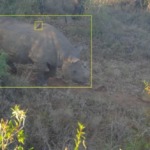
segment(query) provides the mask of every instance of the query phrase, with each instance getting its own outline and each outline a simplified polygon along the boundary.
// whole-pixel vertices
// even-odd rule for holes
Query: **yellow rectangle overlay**
[[[38,30],[36,31],[40,30],[43,30],[43,21],[35,21],[34,24],[34,30]],[[40,27],[38,28],[37,25],[38,23]],[[42,26],[40,26],[40,25],[41,25]]]
[[[57,88],[55,89],[59,88],[57,89],[62,88],[92,88],[93,83],[92,82],[93,76],[92,72],[93,74],[92,63],[92,57],[93,59],[92,52],[92,47],[93,47],[92,43],[93,45],[92,40],[93,40],[92,37],[92,15],[0,15],[0,17],[63,17],[67,16],[82,17],[90,17],[91,19],[91,64],[90,62],[91,66],[91,79],[90,77],[91,85],[89,86],[57,86],[59,87],[55,86],[45,86],[47,87],[39,86],[35,86],[27,87],[29,86],[23,87],[18,86],[20,87],[7,86],[5,87],[0,87],[1,88]]]

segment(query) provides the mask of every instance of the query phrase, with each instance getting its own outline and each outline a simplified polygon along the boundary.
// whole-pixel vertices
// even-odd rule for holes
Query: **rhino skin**
[[[61,67],[63,74],[71,79],[72,81],[80,83],[86,83],[86,82],[90,75],[90,72],[82,65],[82,61],[80,59],[80,53],[82,49],[82,46],[74,47],[64,35],[58,30],[54,26],[47,24],[43,23],[43,30],[34,30],[34,24],[27,24],[10,17],[0,17],[0,48],[9,54],[8,60],[8,64],[11,68],[14,73],[18,72],[13,63],[20,63],[22,64],[35,63],[37,68],[38,85],[42,86],[46,85],[46,80],[50,77],[56,76],[57,67]],[[50,70],[45,71],[47,67]]]
[[[53,14],[64,14],[62,15],[69,14],[75,15],[79,14],[80,15],[84,13],[84,4],[86,0],[61,0],[63,1],[57,0],[42,0],[42,1],[39,5],[39,9],[42,15],[45,11],[46,12]]]

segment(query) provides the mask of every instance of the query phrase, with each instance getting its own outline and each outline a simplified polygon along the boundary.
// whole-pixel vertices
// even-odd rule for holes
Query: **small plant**
[[[82,132],[85,127],[86,126],[84,126],[80,123],[78,121],[79,129],[77,129],[77,132],[75,140],[74,138],[75,142],[76,148],[75,146],[74,150],[78,150],[79,146],[81,142],[82,137],[84,140],[82,142],[85,149],[86,149],[85,140],[85,135],[84,137],[85,132]]]
[[[145,84],[145,89],[144,89],[149,95],[150,93],[150,86],[148,82],[144,80],[143,79],[143,83]]]
[[[0,51],[0,77],[8,76],[10,74],[6,72],[4,71],[10,68],[9,67],[6,62],[7,60],[8,54],[2,51]]]
[[[149,150],[150,148],[150,137],[148,133],[147,134],[147,129],[139,129],[137,130],[132,130],[133,134],[133,136],[129,138],[127,138],[124,144],[125,144],[125,150],[142,150],[140,149]],[[145,88],[144,89],[149,96],[150,94],[150,86],[148,82],[144,80],[142,82],[145,84]],[[149,114],[146,114],[147,116],[148,121],[147,119],[148,123],[149,121]]]
[[[145,134],[146,135],[140,135],[142,136],[137,135],[140,133],[137,134],[136,132],[134,136],[132,137],[134,138],[128,138],[126,142],[125,150],[143,150],[141,149],[145,150],[149,150],[150,149],[149,136]]]
[[[23,150],[23,147],[20,145],[15,144],[13,143],[17,141],[19,143],[24,145],[25,136],[23,128],[25,123],[26,113],[24,110],[20,110],[18,105],[16,105],[13,110],[13,108],[10,109],[14,112],[12,112],[12,117],[15,119],[8,121],[9,120],[4,121],[3,117],[0,122],[0,147],[2,150],[6,150],[7,148],[7,150],[11,149],[12,150],[12,149],[17,150]],[[33,148],[33,147],[29,149],[30,150],[34,149]]]

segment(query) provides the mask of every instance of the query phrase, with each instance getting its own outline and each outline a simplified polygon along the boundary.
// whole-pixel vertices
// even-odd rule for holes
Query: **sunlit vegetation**
[[[16,105],[15,107],[11,109],[12,111],[12,118],[13,119],[4,121],[3,117],[2,119],[1,117],[0,128],[0,148],[3,150],[22,150],[24,149],[22,145],[21,144],[25,145],[24,144],[25,138],[24,130],[23,129],[25,124],[26,112],[24,110],[20,110],[19,106]],[[30,150],[34,149],[33,148],[33,147],[29,149]],[[17,143],[18,140],[18,145]]]

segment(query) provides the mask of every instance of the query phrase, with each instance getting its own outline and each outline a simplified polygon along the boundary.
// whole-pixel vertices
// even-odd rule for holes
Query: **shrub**
[[[10,74],[6,72],[5,72],[8,68],[9,70],[9,67],[6,62],[7,62],[7,60],[8,54],[4,52],[0,51],[0,77],[8,76]]]
[[[78,122],[79,128],[80,129],[77,129],[76,139],[74,139],[75,141],[76,148],[75,146],[74,150],[78,150],[79,146],[81,142],[82,137],[84,140],[82,141],[83,143],[84,148],[86,149],[85,140],[85,135],[84,137],[85,132],[83,132],[83,129],[86,127],[82,125],[82,124]]]
[[[19,108],[20,107],[16,105],[13,110],[11,107],[12,113],[12,117],[15,117],[12,120],[8,121],[9,120],[4,121],[3,117],[0,122],[0,148],[3,150],[7,149],[7,150],[11,149],[12,150],[12,149],[17,150],[23,150],[23,147],[19,144],[20,145],[16,144],[15,143],[14,145],[15,141],[19,141],[17,142],[20,143],[24,145],[25,136],[23,128],[25,123],[26,113],[24,110],[20,110]],[[29,149],[30,150],[34,149],[33,148],[33,147]]]

